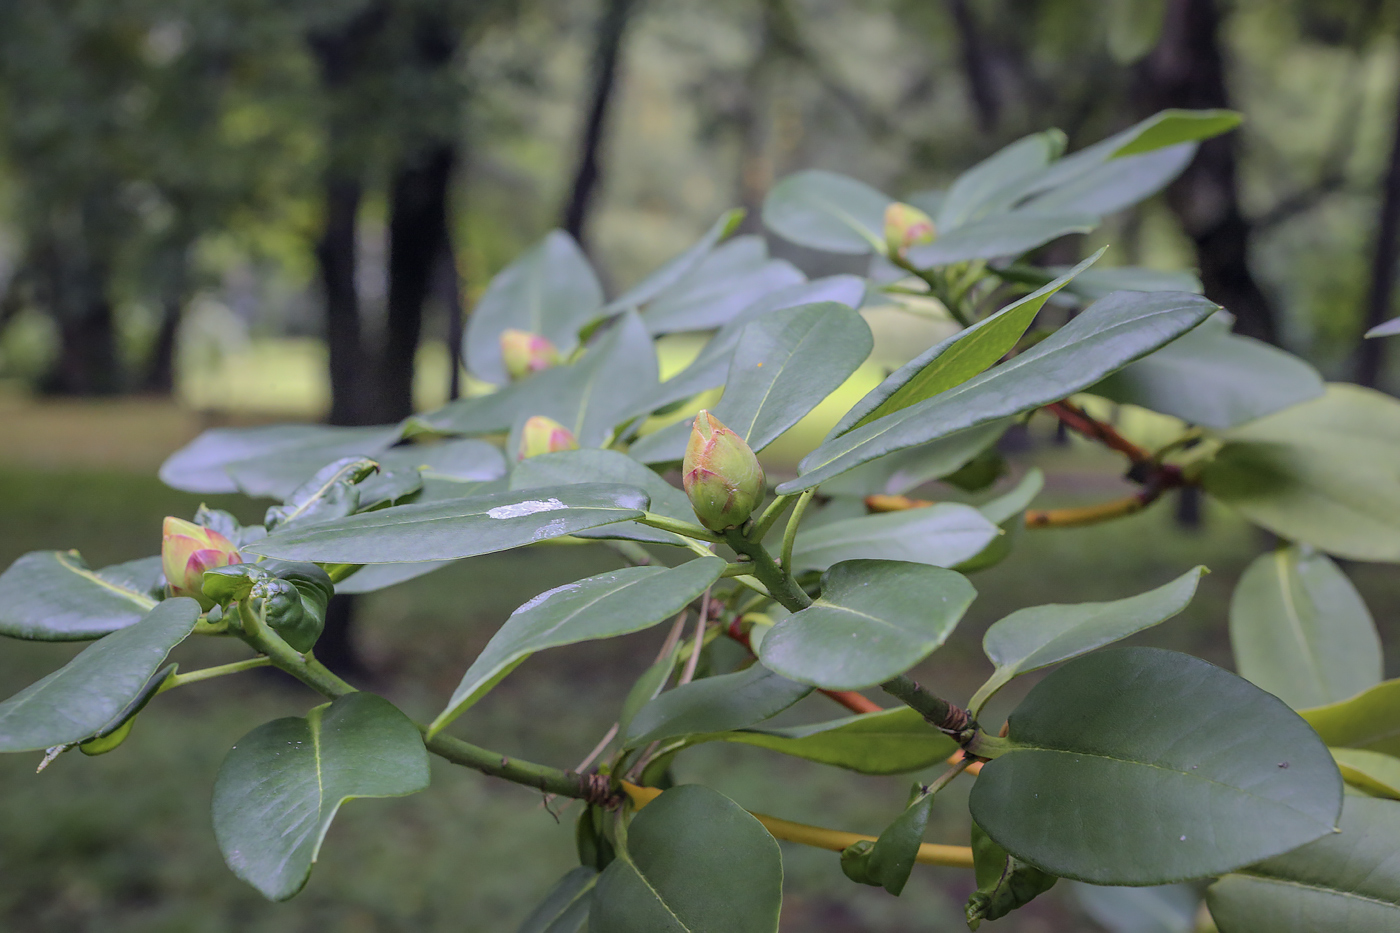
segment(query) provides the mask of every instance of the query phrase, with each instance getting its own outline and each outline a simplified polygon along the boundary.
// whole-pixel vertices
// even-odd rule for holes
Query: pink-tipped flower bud
[[[893,202],[886,208],[884,222],[884,233],[887,247],[892,255],[903,255],[911,246],[931,243],[936,239],[937,231],[934,222],[926,213],[911,205],[900,202]]]
[[[166,517],[163,524],[162,565],[171,595],[195,598],[206,611],[216,604],[203,593],[203,575],[205,571],[242,562],[242,558],[233,544],[221,533],[199,525],[173,517]]]
[[[684,457],[682,479],[685,491],[700,522],[713,532],[742,525],[765,496],[765,474],[755,454],[745,441],[706,410],[698,412]]]
[[[561,362],[559,351],[546,337],[523,330],[507,329],[500,334],[500,343],[504,364],[511,378],[518,380],[537,372],[554,367]]]
[[[579,449],[579,444],[571,431],[553,419],[543,416],[531,416],[524,425],[521,435],[517,459],[522,460],[541,454]]]

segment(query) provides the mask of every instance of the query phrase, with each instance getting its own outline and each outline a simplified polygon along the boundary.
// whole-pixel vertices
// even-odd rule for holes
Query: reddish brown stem
[[[1083,435],[1125,455],[1135,464],[1149,463],[1153,460],[1151,453],[1126,439],[1109,424],[1094,419],[1081,409],[1066,400],[1044,406],[1045,410],[1054,415],[1068,427]]]
[[[885,709],[863,695],[853,691],[846,691],[819,689],[819,692],[827,696],[855,714],[864,714],[880,712]],[[725,633],[753,654],[749,633],[741,628],[740,620],[736,617],[727,628]]]

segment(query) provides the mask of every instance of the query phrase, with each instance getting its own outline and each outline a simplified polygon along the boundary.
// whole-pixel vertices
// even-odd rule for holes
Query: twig
[[[694,634],[692,651],[688,657],[686,664],[678,680],[677,685],[689,683],[692,679],[697,668],[699,659],[704,643],[704,637],[709,615],[710,599],[710,592],[707,587],[703,595]]]

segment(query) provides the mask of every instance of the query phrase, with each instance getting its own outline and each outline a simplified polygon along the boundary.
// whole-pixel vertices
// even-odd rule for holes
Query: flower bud
[[[757,458],[746,442],[707,411],[703,410],[697,415],[683,461],[682,478],[685,491],[700,522],[712,531],[720,531],[743,524],[763,498],[765,490],[765,474]]]
[[[934,242],[937,235],[936,227],[933,221],[927,214],[915,207],[901,202],[893,202],[886,208],[884,222],[884,231],[887,247],[891,254],[900,255],[912,246]]]
[[[560,363],[560,356],[554,345],[546,337],[526,331],[515,329],[507,329],[500,334],[500,343],[504,364],[511,378],[518,380],[537,372],[556,366]]]
[[[531,416],[524,425],[521,435],[517,459],[522,460],[545,453],[579,449],[579,444],[571,431],[553,419],[543,416]]]
[[[241,563],[242,559],[234,545],[222,533],[173,517],[166,517],[163,527],[162,564],[171,595],[195,598],[206,611],[216,603],[203,593],[203,575],[206,570]]]

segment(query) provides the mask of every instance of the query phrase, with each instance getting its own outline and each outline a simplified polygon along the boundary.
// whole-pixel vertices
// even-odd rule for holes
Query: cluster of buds
[[[504,363],[511,378],[517,380],[558,365],[561,360],[558,350],[548,339],[541,335],[518,329],[508,329],[502,332],[499,339]]]
[[[886,208],[884,220],[884,232],[887,248],[891,256],[902,256],[910,247],[933,242],[937,236],[936,226],[928,214],[911,205],[900,202],[893,202]]]
[[[755,454],[746,442],[707,411],[703,410],[697,414],[682,465],[683,486],[698,519],[705,527],[716,532],[739,526],[747,520],[765,495],[765,473]]]
[[[522,430],[516,460],[522,460],[545,453],[580,449],[577,440],[570,430],[555,420],[544,416],[533,416],[526,421]]]
[[[204,610],[210,610],[216,603],[203,593],[203,575],[205,571],[242,562],[242,558],[233,544],[222,534],[212,529],[173,517],[166,517],[163,525],[162,566],[171,595],[195,598]]]

